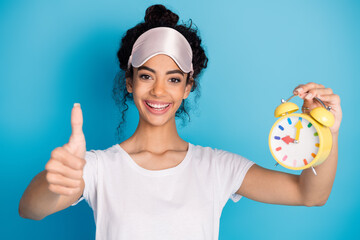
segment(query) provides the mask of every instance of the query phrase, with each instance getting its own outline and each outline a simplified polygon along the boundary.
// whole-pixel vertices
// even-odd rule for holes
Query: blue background
[[[114,78],[118,70],[116,54],[120,40],[125,31],[144,19],[145,8],[154,3],[164,3],[185,21],[191,18],[198,27],[209,58],[209,64],[201,79],[201,96],[198,102],[198,107],[191,112],[191,122],[185,127],[179,127],[180,135],[186,140],[198,145],[215,147],[240,154],[267,168],[299,174],[281,167],[274,168],[274,161],[268,148],[267,138],[270,129],[275,120],[272,113],[282,98],[290,97],[294,88],[300,83],[317,82],[331,88],[342,98],[343,118],[339,142],[339,161],[337,174],[331,195],[326,205],[322,207],[299,207],[264,204],[244,198],[236,204],[230,200],[225,207],[221,216],[220,239],[360,239],[359,173],[359,111],[355,108],[359,104],[360,74],[360,1],[279,1],[196,1],[192,0],[174,1],[87,1],[83,0],[43,1],[0,1],[0,94],[1,198],[0,202],[1,210],[0,226],[2,239],[94,239],[95,227],[92,211],[85,201],[38,221],[19,218],[18,203],[25,189],[33,177],[43,169],[53,149],[66,143],[71,133],[70,118],[71,109],[74,102],[80,102],[82,106],[87,149],[105,149],[119,142],[115,136],[120,115],[111,96]],[[136,127],[137,113],[134,105],[129,112],[128,125],[122,139],[129,137]],[[299,98],[295,103],[302,104]]]

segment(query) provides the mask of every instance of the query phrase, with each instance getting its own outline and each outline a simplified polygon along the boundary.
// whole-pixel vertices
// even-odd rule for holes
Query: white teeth
[[[146,103],[147,105],[158,110],[162,110],[169,106],[171,104],[154,104],[147,102]]]

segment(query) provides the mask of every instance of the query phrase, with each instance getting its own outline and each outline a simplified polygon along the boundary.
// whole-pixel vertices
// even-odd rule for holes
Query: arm
[[[325,204],[330,194],[335,177],[337,165],[338,153],[338,133],[342,117],[339,96],[333,94],[331,89],[327,89],[321,85],[313,83],[298,86],[294,92],[298,94],[304,101],[304,108],[312,109],[318,105],[317,100],[313,101],[315,96],[320,98],[326,105],[331,106],[335,117],[335,124],[329,129],[332,133],[333,141],[332,149],[327,159],[320,165],[315,168],[317,173],[316,177],[310,168],[302,171],[301,175],[295,175],[266,169],[256,165],[252,166],[246,175],[242,184],[237,193],[254,200],[266,203],[288,205],[321,206]]]
[[[86,146],[85,137],[82,131],[83,118],[80,106],[73,106],[71,118],[72,133],[68,143],[61,147],[54,149],[51,153],[51,157],[45,166],[45,170],[36,175],[25,191],[19,203],[19,216],[36,220],[40,220],[53,213],[68,207],[80,197],[84,189],[83,170],[86,162],[85,160]]]
[[[263,168],[257,165],[253,165],[249,170],[245,177],[243,182],[237,193],[250,199],[261,202],[273,204],[288,205],[315,206],[321,206],[325,204],[330,194],[335,177],[337,162],[337,137],[333,136],[333,147],[329,156],[325,162],[315,168],[317,173],[316,177],[310,168],[302,171],[301,175],[295,175],[271,170]]]
[[[338,156],[338,136],[333,134],[333,142],[332,149],[329,156],[325,162],[315,168],[317,175],[314,175],[311,169],[307,169],[303,170],[300,176],[300,186],[307,204],[308,205],[319,205],[321,206],[325,204],[331,192],[336,173]]]
[[[72,194],[68,196],[55,193],[50,191],[48,182],[46,179],[46,175],[47,171],[45,170],[35,176],[25,191],[20,201],[19,208],[19,215],[24,218],[27,218],[35,220],[40,220],[49,215],[64,209],[68,207],[78,199],[81,195],[83,191],[84,187],[84,181],[81,182],[80,190],[76,191]]]

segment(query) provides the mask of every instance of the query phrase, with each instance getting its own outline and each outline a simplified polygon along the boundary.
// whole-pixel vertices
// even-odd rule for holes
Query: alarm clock
[[[332,136],[329,128],[334,124],[334,116],[330,111],[331,107],[326,107],[325,105],[319,98],[315,97],[316,100],[320,102],[322,106],[311,109],[310,114],[304,113],[295,113],[299,108],[295,103],[289,102],[296,94],[285,100],[281,99],[281,104],[275,109],[274,116],[279,119],[274,123],[270,131],[269,138],[268,140],[271,153],[277,162],[276,166],[279,164],[286,168],[294,170],[303,170],[311,167],[316,176],[316,172],[313,167],[317,166],[324,162],[330,153],[332,145]]]

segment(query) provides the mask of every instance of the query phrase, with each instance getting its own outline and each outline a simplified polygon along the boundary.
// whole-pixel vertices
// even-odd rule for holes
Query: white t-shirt
[[[218,239],[221,212],[229,198],[236,202],[240,200],[241,196],[235,193],[239,189],[248,170],[255,163],[239,155],[221,150],[189,144],[188,151],[183,161],[175,167],[162,170],[148,170],[141,167],[117,144],[105,150],[91,150],[86,152],[85,158],[86,162],[83,175],[85,186],[82,198],[72,205],[75,205],[84,198],[93,210],[96,224],[96,239],[103,240],[121,239],[132,240],[191,240],[213,240]]]

